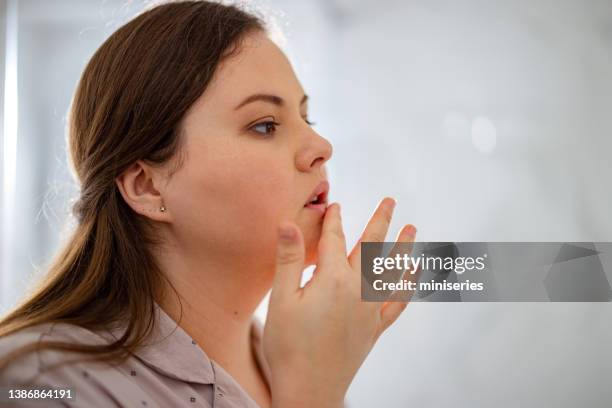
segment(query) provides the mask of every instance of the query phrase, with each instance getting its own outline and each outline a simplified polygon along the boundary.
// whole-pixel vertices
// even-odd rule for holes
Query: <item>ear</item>
[[[156,221],[167,222],[171,221],[171,216],[167,207],[163,212],[161,209],[164,204],[162,193],[160,189],[164,184],[164,178],[163,174],[159,169],[152,166],[141,160],[138,160],[121,174],[115,180],[123,198],[128,205],[137,213]]]

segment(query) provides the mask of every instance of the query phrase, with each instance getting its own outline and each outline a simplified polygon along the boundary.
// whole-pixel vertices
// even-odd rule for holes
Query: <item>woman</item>
[[[111,35],[91,58],[80,79],[71,106],[68,134],[72,167],[82,189],[73,210],[79,222],[75,232],[52,263],[47,280],[0,323],[1,385],[16,389],[53,387],[65,397],[48,399],[48,406],[186,406],[341,407],[349,384],[380,334],[399,316],[407,302],[367,303],[360,300],[360,244],[347,256],[338,203],[327,205],[329,187],[324,166],[332,154],[332,145],[309,126],[308,100],[285,55],[267,36],[263,20],[235,7],[200,0],[166,3],[142,13]],[[384,241],[395,201],[383,199],[360,237],[364,241]],[[272,289],[265,329],[252,315],[268,290]],[[301,273],[306,266],[317,264],[313,279],[300,289]],[[415,228],[407,224],[396,238],[401,242],[414,241]],[[10,399],[17,406],[27,401]]]

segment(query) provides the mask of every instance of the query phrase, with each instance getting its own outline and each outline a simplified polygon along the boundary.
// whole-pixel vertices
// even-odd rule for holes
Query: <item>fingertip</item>
[[[411,224],[407,224],[406,229],[406,234],[411,237],[415,237],[417,232],[417,230],[415,226]]]
[[[337,211],[339,215],[341,210],[340,203],[338,202],[333,202],[328,206],[326,210],[326,214],[329,212]]]
[[[388,196],[387,196],[383,198],[383,200],[392,210],[397,205],[397,201],[394,197]]]

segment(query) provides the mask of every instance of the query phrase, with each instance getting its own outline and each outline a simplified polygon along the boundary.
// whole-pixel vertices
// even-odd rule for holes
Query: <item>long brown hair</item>
[[[154,321],[155,299],[163,290],[164,277],[151,252],[157,243],[152,222],[135,212],[125,203],[114,180],[136,160],[144,160],[153,165],[171,163],[171,173],[179,169],[185,154],[181,147],[181,121],[187,111],[206,89],[219,62],[238,51],[241,38],[253,31],[265,31],[263,19],[236,6],[198,0],[167,2],[145,11],[114,32],[94,54],[83,72],[73,97],[69,114],[68,137],[71,167],[81,187],[80,197],[72,209],[78,221],[75,231],[51,262],[46,279],[24,302],[0,321],[0,337],[35,325],[53,322],[69,323],[95,331],[121,321],[126,327],[123,336],[113,343],[102,346],[81,345],[58,342],[31,345],[4,359],[4,367],[14,356],[43,347],[88,353],[99,358],[120,360],[136,349],[150,334]]]

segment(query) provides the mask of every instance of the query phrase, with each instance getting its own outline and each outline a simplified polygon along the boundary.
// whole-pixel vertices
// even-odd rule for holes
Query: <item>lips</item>
[[[328,180],[324,180],[319,183],[308,197],[308,199],[304,207],[318,211],[324,214],[328,204],[327,200],[330,186]]]

